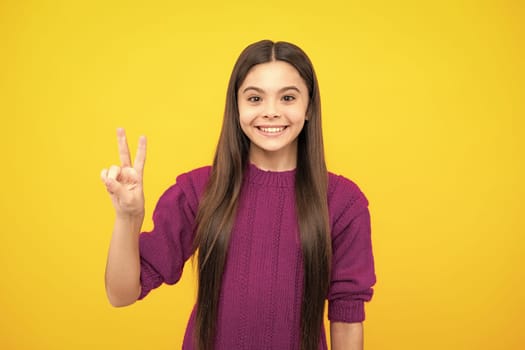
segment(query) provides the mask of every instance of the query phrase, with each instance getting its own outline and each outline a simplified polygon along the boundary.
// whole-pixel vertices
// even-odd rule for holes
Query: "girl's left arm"
[[[330,327],[332,350],[363,350],[363,322],[365,318],[365,303],[371,300],[373,293],[373,287],[376,281],[372,246],[370,216],[367,199],[357,186],[348,180],[340,177],[338,184],[332,191],[331,201],[332,205],[331,217],[332,231],[332,271],[330,289],[327,297],[328,301],[328,317],[330,321]]]
[[[330,327],[331,349],[334,350],[363,350],[363,326],[362,322],[351,323],[339,322],[331,322]]]

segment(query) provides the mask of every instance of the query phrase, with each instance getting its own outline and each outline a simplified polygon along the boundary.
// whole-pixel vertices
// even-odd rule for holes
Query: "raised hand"
[[[109,169],[103,169],[101,173],[101,177],[112,200],[117,216],[128,217],[138,217],[144,215],[143,174],[146,155],[146,136],[139,137],[139,142],[134,163],[132,165],[130,154],[124,129],[120,128],[117,131],[118,144],[121,166],[112,165]]]

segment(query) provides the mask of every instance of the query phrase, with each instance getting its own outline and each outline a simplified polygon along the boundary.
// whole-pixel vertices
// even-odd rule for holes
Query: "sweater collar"
[[[296,171],[295,169],[286,171],[269,171],[263,170],[257,167],[250,162],[245,173],[245,178],[248,182],[252,184],[265,185],[275,187],[293,187],[295,183],[295,175]]]

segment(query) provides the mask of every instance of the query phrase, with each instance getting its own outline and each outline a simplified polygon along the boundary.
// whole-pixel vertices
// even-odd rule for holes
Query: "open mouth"
[[[256,128],[264,133],[271,134],[276,134],[280,133],[286,129],[287,127],[288,126],[271,127],[257,126]]]

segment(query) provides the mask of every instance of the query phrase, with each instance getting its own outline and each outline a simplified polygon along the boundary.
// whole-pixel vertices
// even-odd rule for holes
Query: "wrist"
[[[138,232],[141,228],[144,218],[144,212],[142,209],[141,211],[134,213],[116,213],[116,223],[130,227],[132,230]]]
[[[121,211],[117,210],[116,213],[116,218],[121,220],[128,221],[132,221],[143,220],[144,218],[145,212],[144,208],[140,209],[139,209],[131,211]]]

